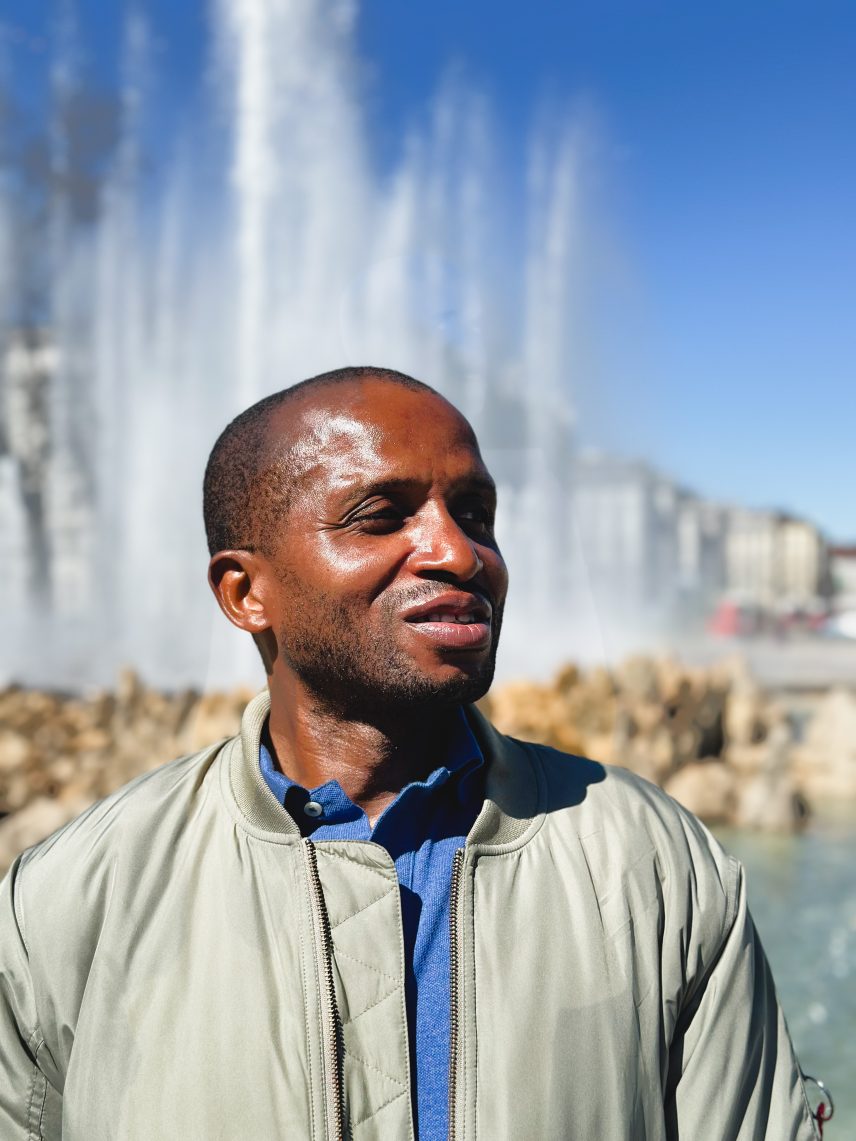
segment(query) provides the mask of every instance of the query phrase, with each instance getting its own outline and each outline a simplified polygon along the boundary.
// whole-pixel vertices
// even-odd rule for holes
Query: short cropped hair
[[[294,473],[285,465],[273,462],[268,430],[272,413],[315,391],[375,378],[411,390],[438,395],[431,386],[395,370],[370,366],[351,366],[319,374],[265,397],[235,417],[220,434],[208,458],[203,483],[203,515],[209,554],[232,549],[264,550],[264,535],[274,530],[288,508]]]

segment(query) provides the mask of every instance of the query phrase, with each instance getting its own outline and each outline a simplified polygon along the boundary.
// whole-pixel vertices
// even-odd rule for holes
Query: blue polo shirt
[[[264,743],[260,749],[260,769],[269,788],[297,823],[303,835],[318,840],[370,840],[384,847],[393,858],[400,886],[406,969],[405,989],[411,1048],[411,1072],[415,1087],[413,1105],[418,1141],[444,1141],[448,1136],[448,1098],[450,1011],[449,995],[450,953],[449,932],[451,875],[454,853],[462,846],[483,802],[483,755],[461,709],[458,729],[444,758],[425,780],[408,783],[371,828],[365,813],[349,799],[335,779],[308,791],[279,771]]]

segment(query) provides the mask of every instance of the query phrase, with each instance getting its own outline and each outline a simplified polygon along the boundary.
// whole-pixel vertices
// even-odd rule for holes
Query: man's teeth
[[[438,612],[427,615],[423,620],[427,622],[471,624],[476,621],[475,617],[471,614],[458,614],[442,613]]]

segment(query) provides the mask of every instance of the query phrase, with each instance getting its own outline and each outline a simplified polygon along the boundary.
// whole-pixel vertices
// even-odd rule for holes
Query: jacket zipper
[[[458,1011],[459,999],[459,955],[458,938],[459,934],[458,905],[464,855],[464,849],[458,849],[454,854],[451,877],[450,920],[450,1039],[448,1091],[449,1141],[456,1141],[456,1126],[455,1111],[459,1045],[460,1039]]]
[[[323,986],[325,990],[330,1021],[329,1033],[325,1041],[326,1079],[329,1104],[333,1107],[333,1141],[345,1141],[346,1136],[342,1069],[343,1047],[341,1023],[336,998],[332,956],[333,945],[330,925],[317,864],[317,857],[314,844],[309,838],[304,838],[304,850],[306,855],[315,921],[321,934],[321,951]]]

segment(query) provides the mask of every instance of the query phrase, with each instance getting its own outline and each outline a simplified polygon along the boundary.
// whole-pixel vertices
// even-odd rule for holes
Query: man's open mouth
[[[442,611],[437,611],[426,615],[413,618],[408,620],[415,622],[452,622],[460,624],[471,624],[481,620],[473,613],[458,613]]]
[[[407,609],[403,615],[404,619],[420,636],[429,640],[439,648],[469,650],[482,649],[490,644],[492,608],[486,599],[469,593],[450,592]]]

